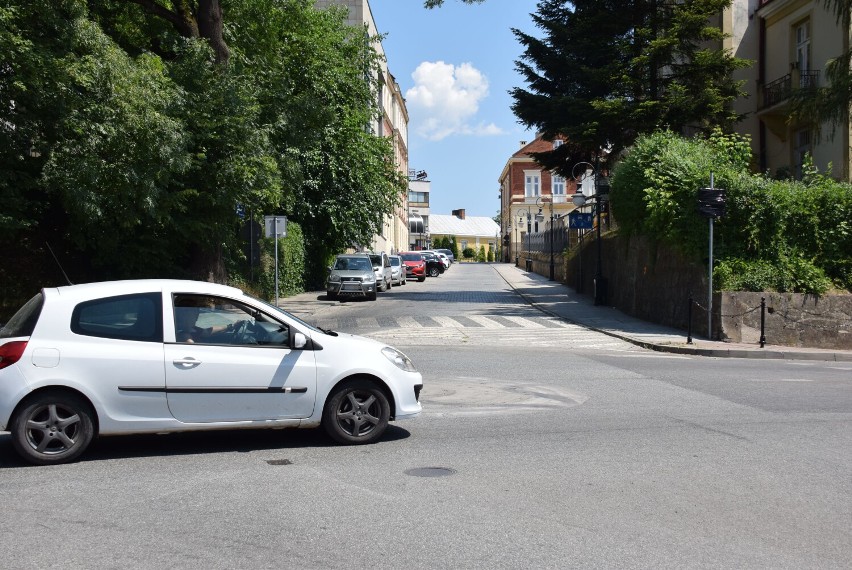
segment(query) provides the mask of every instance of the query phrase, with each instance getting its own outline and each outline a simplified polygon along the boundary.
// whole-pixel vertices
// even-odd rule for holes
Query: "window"
[[[175,339],[179,343],[248,346],[272,346],[280,348],[289,346],[289,328],[267,315],[251,307],[238,302],[223,298],[202,295],[186,294],[176,294],[174,298]]]
[[[809,63],[809,47],[810,42],[809,31],[809,23],[806,19],[795,27],[796,49],[796,64],[800,73],[806,73],[810,70]]]
[[[800,129],[795,132],[793,154],[793,160],[794,174],[797,179],[801,179],[802,177],[805,158],[811,151],[810,145],[811,139],[809,129]]]
[[[163,342],[162,324],[161,293],[144,293],[99,299],[82,303],[76,306],[72,312],[71,329],[75,334],[105,338],[151,342]]]
[[[540,171],[525,171],[525,197],[538,197],[540,194]]]
[[[409,202],[414,203],[419,203],[428,204],[429,200],[429,192],[421,192],[409,191]]]
[[[466,240],[462,240],[461,243],[461,247],[462,251],[468,248],[468,241]]]
[[[552,174],[552,195],[565,195],[565,178],[556,174]]]
[[[31,336],[39,317],[44,301],[43,293],[38,293],[19,309],[11,318],[0,330],[0,338],[11,338],[16,337]]]
[[[564,144],[564,141],[560,139],[559,139],[552,141],[553,147],[554,150],[558,148]]]

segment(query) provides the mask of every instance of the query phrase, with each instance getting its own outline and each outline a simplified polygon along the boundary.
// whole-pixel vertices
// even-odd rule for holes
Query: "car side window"
[[[151,342],[163,342],[162,311],[162,293],[143,293],[98,299],[81,303],[74,308],[71,319],[71,329],[75,334],[105,338]]]
[[[175,338],[178,343],[241,346],[264,346],[285,347],[289,346],[290,328],[255,308],[239,302],[220,297],[191,294],[176,294],[173,298],[174,312]]]

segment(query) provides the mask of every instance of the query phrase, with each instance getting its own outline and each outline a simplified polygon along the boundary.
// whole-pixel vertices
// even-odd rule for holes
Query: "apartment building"
[[[431,183],[428,179],[428,174],[424,171],[411,169],[409,174],[408,214],[409,226],[409,250],[415,250],[428,249],[431,245],[430,222],[430,199]]]
[[[562,144],[563,140],[546,140],[539,135],[531,142],[521,141],[521,148],[509,158],[499,177],[501,223],[500,232],[503,242],[503,261],[513,260],[523,251],[528,233],[534,234],[545,231],[551,227],[563,227],[566,215],[575,208],[571,199],[577,188],[577,183],[551,171],[543,169],[533,158],[530,153],[550,151]]]
[[[799,176],[804,158],[810,153],[817,168],[824,173],[830,169],[834,178],[850,181],[850,125],[848,114],[844,123],[834,130],[829,124],[820,125],[819,137],[814,134],[814,125],[793,122],[790,117],[791,95],[800,90],[813,90],[825,84],[825,66],[830,60],[849,48],[850,32],[849,19],[838,23],[833,12],[820,0],[734,0],[721,17],[721,28],[729,35],[725,45],[737,56],[755,62],[751,67],[738,71],[735,77],[742,80],[749,97],[738,100],[735,109],[747,116],[737,130],[750,135],[757,168],[774,176]]]
[[[394,146],[395,162],[398,172],[407,176],[408,168],[408,115],[405,101],[398,83],[383,60],[376,104],[382,111],[382,118],[369,126],[377,136],[391,137]],[[373,251],[383,251],[394,253],[407,249],[409,244],[408,208],[407,197],[404,191],[400,204],[393,213],[384,215],[382,231],[373,237],[370,244],[363,244]],[[315,0],[315,6],[319,9],[326,9],[332,6],[345,6],[348,10],[348,24],[354,26],[365,26],[370,37],[378,37],[378,30],[368,0]],[[375,41],[374,48],[384,59],[384,50],[380,41]]]

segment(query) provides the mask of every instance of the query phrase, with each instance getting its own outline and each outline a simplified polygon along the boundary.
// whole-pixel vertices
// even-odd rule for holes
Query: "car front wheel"
[[[430,269],[429,274],[432,277],[438,277],[440,273],[439,269],[434,267]]]
[[[90,406],[78,396],[56,392],[48,392],[37,396],[27,403],[16,415],[11,425],[13,447],[22,458],[35,465],[46,465],[66,463],[74,460],[82,454],[92,441],[94,434],[93,413]]]
[[[341,384],[330,395],[324,408],[322,424],[331,438],[340,443],[347,444],[362,444],[373,443],[381,437],[388,425],[390,414],[390,406],[387,398],[383,392],[375,383],[368,380],[351,380]]]

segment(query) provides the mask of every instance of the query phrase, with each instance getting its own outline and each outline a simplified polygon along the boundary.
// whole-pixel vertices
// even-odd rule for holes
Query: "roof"
[[[433,214],[429,216],[429,230],[432,235],[478,236],[481,237],[492,237],[500,233],[499,227],[490,217],[483,217],[467,216],[464,220],[452,215],[439,215]]]

